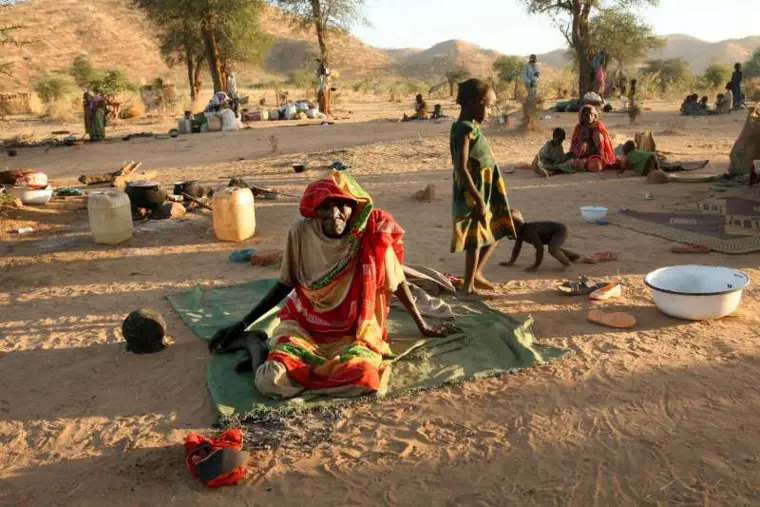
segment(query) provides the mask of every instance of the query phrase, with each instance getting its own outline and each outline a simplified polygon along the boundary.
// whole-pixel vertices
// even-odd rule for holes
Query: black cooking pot
[[[204,197],[205,193],[204,187],[194,180],[180,183],[174,184],[174,194],[177,195],[187,194],[198,199]]]
[[[125,191],[129,198],[133,209],[142,208],[152,209],[164,203],[168,197],[168,193],[165,188],[156,182],[144,181],[129,182]]]

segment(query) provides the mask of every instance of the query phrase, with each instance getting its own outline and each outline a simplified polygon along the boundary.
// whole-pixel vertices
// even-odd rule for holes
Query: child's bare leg
[[[549,246],[548,250],[550,254],[561,263],[562,263],[565,268],[571,267],[572,264],[563,251],[563,249],[557,246]]]
[[[463,291],[466,294],[476,294],[475,285],[475,275],[478,269],[479,249],[475,248],[465,250],[466,256],[465,277]]]
[[[582,256],[574,252],[564,248],[560,248],[560,250],[570,261],[570,262],[574,263],[580,259],[581,257]]]
[[[479,258],[475,273],[475,283],[478,288],[482,288],[488,290],[492,290],[496,288],[491,282],[486,279],[482,273],[484,267],[497,247],[498,243],[494,243],[494,244],[482,247],[479,252]]]

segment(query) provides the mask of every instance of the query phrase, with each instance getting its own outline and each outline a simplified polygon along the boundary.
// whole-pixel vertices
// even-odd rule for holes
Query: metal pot
[[[125,191],[129,198],[133,209],[142,208],[152,209],[164,203],[168,197],[168,193],[165,188],[158,183],[147,181],[137,181],[128,183]]]

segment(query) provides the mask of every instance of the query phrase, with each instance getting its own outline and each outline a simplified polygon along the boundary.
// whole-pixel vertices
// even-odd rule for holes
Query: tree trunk
[[[572,19],[572,45],[575,50],[579,65],[579,94],[582,98],[592,87],[591,68],[588,52],[590,48],[589,17],[592,4],[591,0],[574,0],[573,4]]]
[[[198,99],[200,95],[200,91],[202,87],[202,64],[206,56],[200,55],[196,57],[195,63],[194,74],[193,78],[192,85],[196,99]]]
[[[195,69],[195,61],[193,57],[192,52],[187,46],[185,49],[185,57],[186,61],[187,69],[188,82],[190,90],[191,102],[194,104],[197,98],[196,89],[194,85]]]
[[[450,97],[453,97],[454,95],[454,87],[455,81],[449,78],[448,83],[450,93]]]
[[[226,85],[222,80],[223,73],[221,67],[218,48],[213,28],[213,20],[211,14],[207,14],[201,25],[201,30],[206,50],[206,55],[214,88],[214,93],[224,90]]]
[[[325,67],[329,67],[329,53],[326,41],[326,26],[323,20],[323,15],[321,1],[323,0],[310,0],[315,29],[317,36],[322,62]]]

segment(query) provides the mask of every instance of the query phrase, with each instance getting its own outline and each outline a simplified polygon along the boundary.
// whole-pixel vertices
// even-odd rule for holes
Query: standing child
[[[487,140],[480,130],[480,125],[486,118],[490,107],[497,98],[491,86],[478,79],[469,79],[459,85],[457,102],[461,107],[460,119],[451,126],[450,147],[454,167],[453,182],[453,225],[452,252],[466,252],[465,282],[463,290],[467,294],[475,294],[477,289],[492,290],[493,286],[483,275],[483,270],[500,239],[509,236],[514,237],[514,228],[510,215],[506,186]]]
[[[742,103],[742,98],[741,85],[743,77],[742,68],[741,63],[736,63],[734,67],[734,71],[732,75],[731,80],[733,99],[733,106],[732,104],[734,110],[739,110]]]

